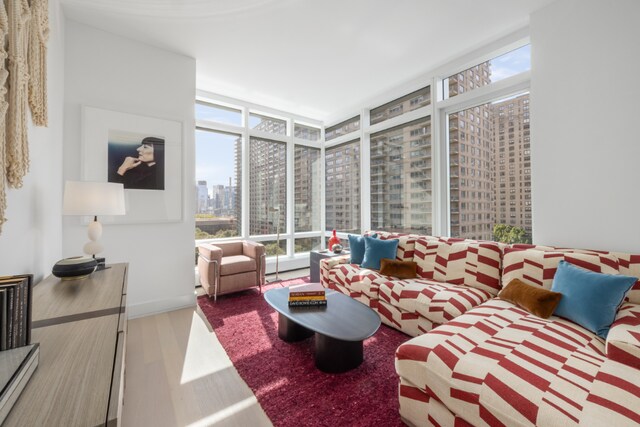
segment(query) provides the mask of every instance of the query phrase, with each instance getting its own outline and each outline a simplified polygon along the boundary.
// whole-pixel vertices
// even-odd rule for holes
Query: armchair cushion
[[[249,272],[254,272],[257,270],[257,266],[256,259],[249,257],[245,255],[235,255],[231,256],[226,256],[222,258],[221,265],[220,276],[226,276],[240,273]]]
[[[634,368],[640,369],[640,305],[627,303],[622,306],[618,313],[614,322],[609,331],[606,342],[606,355],[610,359]]]
[[[226,241],[224,242],[215,242],[215,246],[219,248],[223,251],[223,257],[238,255],[243,255],[243,241]]]

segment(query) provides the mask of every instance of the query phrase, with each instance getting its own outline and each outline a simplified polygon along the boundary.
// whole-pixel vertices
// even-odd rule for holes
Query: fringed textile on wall
[[[6,124],[6,115],[8,107],[7,94],[7,88],[6,88],[8,73],[5,66],[8,55],[5,46],[8,30],[8,19],[4,3],[0,3],[0,233],[5,220],[4,214],[6,209],[6,186],[5,163],[6,154],[5,146]]]
[[[5,221],[6,199],[6,187],[20,188],[29,169],[29,151],[27,129],[27,108],[30,108],[33,123],[37,126],[48,126],[47,99],[47,44],[49,36],[48,0],[3,0],[0,4],[0,232]]]
[[[8,70],[9,74],[8,93],[9,102],[6,126],[6,178],[10,187],[21,188],[23,177],[28,173],[29,164],[29,154],[27,134],[28,78],[27,53],[30,15],[28,0],[6,0],[7,12],[9,25],[8,44]]]
[[[48,122],[47,111],[47,69],[46,65],[47,61],[47,43],[49,35],[48,4],[48,0],[31,0],[31,21],[29,38],[28,55],[29,89],[29,104],[34,125],[39,126],[47,126]]]

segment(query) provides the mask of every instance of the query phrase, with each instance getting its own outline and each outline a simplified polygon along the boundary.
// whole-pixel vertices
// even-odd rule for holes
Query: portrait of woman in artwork
[[[164,190],[164,139],[150,136],[143,138],[138,146],[131,144],[123,144],[111,141],[109,143],[109,182],[123,183],[125,189],[160,190]]]

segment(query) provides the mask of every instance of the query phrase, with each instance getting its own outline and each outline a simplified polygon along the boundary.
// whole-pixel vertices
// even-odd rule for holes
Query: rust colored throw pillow
[[[514,279],[497,295],[502,299],[512,303],[525,310],[537,316],[545,319],[551,316],[562,297],[561,293],[551,291],[538,287],[526,284],[518,279]]]
[[[417,263],[412,261],[401,261],[384,258],[381,261],[380,275],[381,274],[394,277],[401,279],[408,279],[417,277]]]

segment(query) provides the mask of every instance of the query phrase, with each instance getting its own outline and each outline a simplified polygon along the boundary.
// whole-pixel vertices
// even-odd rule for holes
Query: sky
[[[522,47],[495,58],[490,61],[491,75],[491,81],[495,82],[531,69],[530,53],[530,45],[526,45]]]
[[[239,135],[233,135],[210,131],[196,130],[196,180],[206,180],[208,189],[210,194],[213,185],[228,185],[229,177],[232,177],[232,184],[235,185],[235,142]]]

